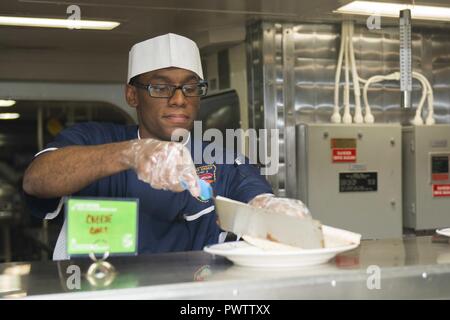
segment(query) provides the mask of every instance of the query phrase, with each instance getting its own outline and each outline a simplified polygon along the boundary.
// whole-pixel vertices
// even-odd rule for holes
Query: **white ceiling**
[[[265,19],[296,22],[319,21],[339,21],[341,17],[331,12],[350,0],[172,0],[80,0],[75,3],[81,7],[81,19],[106,20],[120,21],[122,25],[111,31],[99,31],[12,27],[0,26],[0,80],[46,80],[120,82],[125,79],[128,51],[132,44],[163,33],[172,32],[188,36],[195,40],[204,51],[243,41],[245,37],[245,25],[254,20]],[[67,18],[66,8],[74,1],[30,0],[0,0],[0,15]],[[419,3],[448,5],[449,0],[435,0],[433,1],[415,1]]]

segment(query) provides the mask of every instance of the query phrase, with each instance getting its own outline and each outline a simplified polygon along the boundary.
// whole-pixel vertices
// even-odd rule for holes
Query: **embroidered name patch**
[[[201,179],[209,183],[210,184],[214,183],[216,180],[216,166],[213,164],[209,165],[205,165],[196,167],[197,174],[199,177]]]

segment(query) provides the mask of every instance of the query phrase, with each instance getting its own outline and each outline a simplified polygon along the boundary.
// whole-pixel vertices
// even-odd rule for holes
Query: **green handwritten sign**
[[[69,255],[82,255],[92,253],[127,254],[137,254],[138,200],[134,199],[114,200],[116,199],[95,199],[77,198],[73,197],[66,199],[65,207],[66,209],[67,233],[67,250]]]

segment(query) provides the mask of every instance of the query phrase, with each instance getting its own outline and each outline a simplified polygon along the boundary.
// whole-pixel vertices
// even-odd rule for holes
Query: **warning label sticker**
[[[433,184],[432,188],[433,192],[433,197],[450,197],[450,184]]]
[[[372,192],[378,190],[378,185],[377,172],[362,172],[358,173],[354,172],[346,172],[342,173],[339,173],[339,192]]]
[[[439,181],[448,180],[449,178],[449,174],[443,173],[433,173],[432,176],[432,180],[435,181]]]
[[[357,147],[356,139],[354,138],[332,138],[330,141],[331,145],[330,145],[332,149],[340,149],[353,148],[353,149]]]
[[[333,149],[332,150],[332,161],[333,163],[342,162],[356,162],[356,148],[335,148]]]

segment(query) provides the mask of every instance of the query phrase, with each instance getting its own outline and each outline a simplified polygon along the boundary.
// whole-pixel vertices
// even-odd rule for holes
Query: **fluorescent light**
[[[399,11],[406,9],[410,9],[412,19],[431,20],[450,21],[450,8],[448,7],[429,6],[393,3],[366,1],[354,1],[333,11],[337,13],[361,15],[376,15],[390,17],[399,17]]]
[[[10,107],[16,104],[16,101],[14,100],[4,100],[0,99],[0,107]]]
[[[28,275],[30,272],[31,268],[31,264],[17,264],[19,265],[10,266],[4,269],[3,274],[8,275],[17,275],[21,276]]]
[[[20,114],[18,113],[0,113],[0,120],[9,120],[18,119],[20,116]]]
[[[38,18],[21,17],[5,16],[0,16],[0,25],[14,26],[37,27],[61,28],[78,29],[112,30],[120,24],[119,22],[109,21],[80,20],[68,19],[60,19]]]

